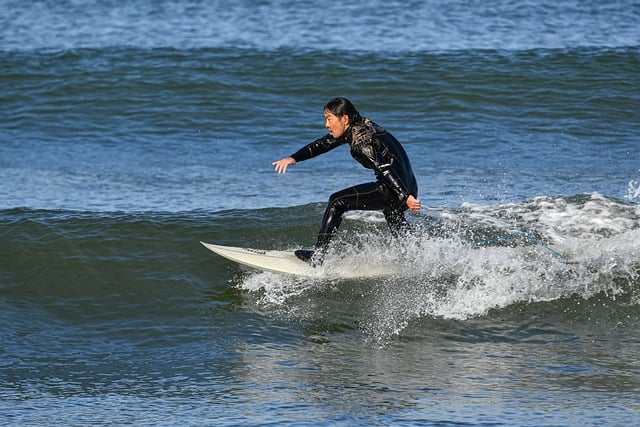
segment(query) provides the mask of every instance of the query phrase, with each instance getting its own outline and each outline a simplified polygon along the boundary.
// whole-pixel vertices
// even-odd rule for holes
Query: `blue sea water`
[[[0,0],[0,421],[0,425],[456,425],[561,426],[630,425],[640,410],[640,247],[640,4],[636,1],[472,1],[383,2],[237,1],[16,1]],[[387,262],[401,268],[393,277],[353,280],[300,279],[244,269],[205,250],[198,241],[288,250],[312,244],[327,197],[336,190],[374,178],[341,148],[276,175],[271,163],[326,133],[321,107],[334,96],[348,96],[364,115],[383,125],[405,145],[418,179],[423,210],[408,216],[418,233],[402,241],[391,241],[380,214],[357,212],[347,214],[326,268],[367,268]]]

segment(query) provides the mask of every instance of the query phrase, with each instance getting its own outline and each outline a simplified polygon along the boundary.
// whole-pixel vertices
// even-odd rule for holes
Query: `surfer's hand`
[[[293,165],[297,164],[296,163],[295,159],[292,157],[287,157],[272,163],[273,166],[275,166],[275,171],[279,174],[284,174],[286,171],[288,166]]]
[[[407,197],[406,203],[409,209],[413,211],[419,211],[421,207],[421,203],[419,199],[415,198],[413,195],[409,195],[408,199]]]

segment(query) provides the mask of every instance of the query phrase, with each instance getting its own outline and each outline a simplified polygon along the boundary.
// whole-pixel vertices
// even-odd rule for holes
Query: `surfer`
[[[315,245],[314,250],[299,250],[295,252],[297,257],[314,265],[320,264],[332,238],[338,230],[344,213],[351,210],[381,210],[394,236],[400,235],[408,226],[404,213],[405,210],[419,211],[421,207],[416,179],[413,173],[408,156],[398,140],[383,128],[360,114],[349,100],[339,97],[328,102],[324,108],[325,126],[329,131],[327,135],[312,142],[291,155],[272,163],[277,173],[285,173],[288,167],[317,156],[344,144],[349,144],[351,156],[363,166],[374,171],[376,177],[376,181],[353,186],[334,193],[329,199],[322,221]]]

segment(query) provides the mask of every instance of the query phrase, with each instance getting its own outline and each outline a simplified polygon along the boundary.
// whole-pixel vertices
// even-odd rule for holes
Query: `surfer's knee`
[[[342,192],[338,192],[331,195],[329,199],[327,209],[331,209],[335,213],[341,215],[349,209],[349,203],[348,198]]]

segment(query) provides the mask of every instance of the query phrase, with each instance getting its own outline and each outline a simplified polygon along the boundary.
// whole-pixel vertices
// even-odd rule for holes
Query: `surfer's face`
[[[325,109],[324,114],[326,120],[325,125],[332,137],[336,138],[340,138],[345,132],[349,125],[349,117],[346,115],[339,117]]]

